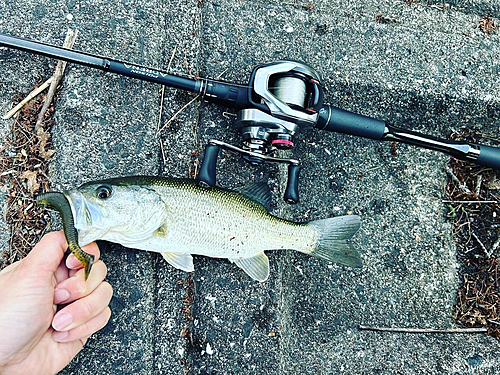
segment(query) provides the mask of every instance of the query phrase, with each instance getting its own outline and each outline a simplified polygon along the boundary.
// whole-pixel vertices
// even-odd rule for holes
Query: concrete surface
[[[357,271],[291,252],[271,255],[271,278],[264,284],[252,282],[240,269],[226,261],[196,257],[192,288],[187,275],[169,266],[159,256],[112,245],[102,253],[110,269],[108,280],[114,287],[111,323],[89,341],[86,347],[62,373],[67,374],[183,374],[185,370],[195,374],[383,373],[484,374],[500,372],[499,342],[484,335],[399,334],[358,331],[358,324],[420,328],[453,328],[451,313],[458,281],[455,249],[441,200],[447,156],[399,144],[399,155],[391,156],[389,144],[311,130],[299,134],[292,156],[302,160],[301,201],[296,207],[282,202],[285,171],[275,166],[253,167],[231,156],[219,162],[218,182],[224,187],[234,187],[253,181],[268,180],[274,194],[274,214],[300,222],[353,212],[362,216],[362,228],[354,240],[363,257],[364,267]],[[195,74],[245,83],[255,64],[286,58],[305,61],[321,73],[326,89],[325,101],[341,108],[387,120],[398,126],[446,137],[453,128],[474,127],[493,135],[500,128],[500,32],[488,36],[477,28],[477,20],[486,15],[500,17],[495,0],[450,1],[443,11],[442,2],[429,2],[411,5],[404,1],[317,0],[309,11],[301,3],[278,1],[185,0],[181,1],[27,1],[20,3],[9,0],[0,4],[0,32],[61,44],[67,27],[81,30],[75,49],[166,69],[175,49],[171,71],[184,75]],[[191,105],[157,137],[161,98],[160,86],[70,65],[65,76],[52,135],[58,152],[52,166],[54,188],[65,188],[98,178],[135,174],[158,174],[186,178],[192,153],[213,137],[238,145],[240,137],[225,108],[207,103]],[[6,109],[16,91],[28,91],[41,74],[47,77],[55,61],[0,48],[0,109]],[[165,90],[162,124],[192,98],[188,94]],[[195,298],[187,314],[183,300],[191,289]],[[373,21],[378,12],[399,22],[381,23]],[[181,335],[187,325],[192,340]]]

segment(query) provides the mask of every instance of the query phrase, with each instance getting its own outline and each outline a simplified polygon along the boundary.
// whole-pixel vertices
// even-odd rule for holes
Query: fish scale
[[[179,247],[187,246],[190,253],[222,258],[239,258],[253,256],[265,250],[296,248],[312,248],[315,241],[315,234],[312,229],[304,225],[284,221],[269,214],[261,207],[254,207],[246,202],[241,195],[235,196],[236,204],[231,204],[222,193],[227,193],[220,190],[213,196],[199,195],[195,200],[191,199],[182,191],[177,191],[175,202],[185,202],[167,209],[171,212],[172,224],[168,225],[168,232],[173,234],[166,238]],[[203,237],[208,241],[204,244],[199,242]],[[176,246],[168,246],[174,251]]]
[[[214,257],[229,258],[240,258],[252,256],[266,250],[302,248],[311,250],[316,240],[315,231],[305,225],[289,222],[268,214],[263,207],[251,201],[242,195],[218,189],[208,194],[199,187],[195,199],[190,195],[194,192],[170,187],[171,192],[158,190],[158,194],[166,196],[172,195],[175,202],[183,202],[167,208],[171,215],[168,230],[169,250],[174,251],[176,246],[189,248],[190,253]],[[201,245],[199,240],[204,238],[208,241]]]

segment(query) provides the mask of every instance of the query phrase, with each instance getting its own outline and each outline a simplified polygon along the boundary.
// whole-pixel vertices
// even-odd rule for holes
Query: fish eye
[[[111,188],[107,187],[109,186],[101,186],[96,189],[96,196],[100,199],[106,199],[110,196],[112,192]]]

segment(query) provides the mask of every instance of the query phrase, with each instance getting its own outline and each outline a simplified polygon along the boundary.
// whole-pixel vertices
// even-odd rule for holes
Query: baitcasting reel
[[[243,138],[243,147],[239,148],[220,141],[211,140],[205,150],[205,154],[198,178],[199,183],[208,186],[214,186],[216,182],[216,164],[219,148],[239,153],[243,159],[253,164],[259,164],[265,162],[287,163],[289,165],[287,186],[284,196],[285,201],[289,203],[298,203],[298,177],[300,170],[300,162],[296,160],[279,158],[273,156],[276,150],[285,150],[290,149],[294,146],[293,137],[301,127],[313,128],[317,122],[323,101],[323,90],[319,76],[312,68],[300,62],[288,61],[279,61],[272,63],[258,66],[254,70],[250,79],[249,90],[249,101],[253,107],[239,110],[235,124],[240,128]]]
[[[0,45],[83,65],[102,70],[160,84],[198,94],[207,101],[224,105],[239,111],[236,123],[242,130],[243,143],[241,148],[222,142],[213,140],[207,145],[204,158],[198,180],[201,185],[214,186],[216,181],[216,164],[218,152],[222,148],[237,152],[246,160],[252,163],[273,162],[288,164],[289,175],[285,197],[286,202],[294,203],[298,202],[298,179],[300,164],[297,160],[277,158],[272,154],[279,149],[289,149],[293,147],[293,136],[301,128],[314,127],[318,129],[363,137],[375,140],[396,141],[446,153],[456,158],[500,170],[500,149],[488,146],[464,142],[454,142],[394,127],[384,121],[349,112],[323,103],[323,91],[320,78],[314,69],[302,63],[291,61],[282,61],[256,66],[247,85],[242,85],[205,78],[193,79],[179,76],[157,70],[25,39],[0,34]]]
[[[236,125],[241,128],[243,136],[243,148],[258,153],[265,155],[271,154],[276,149],[289,149],[293,147],[293,136],[300,127],[314,127],[318,120],[319,112],[323,103],[323,90],[318,73],[310,67],[302,63],[290,61],[280,61],[258,66],[254,70],[250,79],[249,90],[249,102],[254,107],[239,110]]]

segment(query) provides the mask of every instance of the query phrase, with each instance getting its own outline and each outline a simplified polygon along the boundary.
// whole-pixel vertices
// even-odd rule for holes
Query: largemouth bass
[[[81,246],[100,239],[121,244],[127,247],[161,253],[167,262],[176,268],[189,272],[194,271],[193,254],[217,258],[227,258],[246,272],[251,278],[263,282],[269,277],[269,260],[263,251],[290,249],[352,267],[361,267],[361,259],[350,243],[350,239],[360,226],[359,216],[352,215],[330,218],[304,223],[296,223],[279,218],[268,213],[271,198],[267,184],[254,184],[243,188],[239,191],[232,191],[220,188],[201,188],[194,180],[172,179],[157,177],[135,176],[87,183],[76,189],[63,192],[69,203]]]

